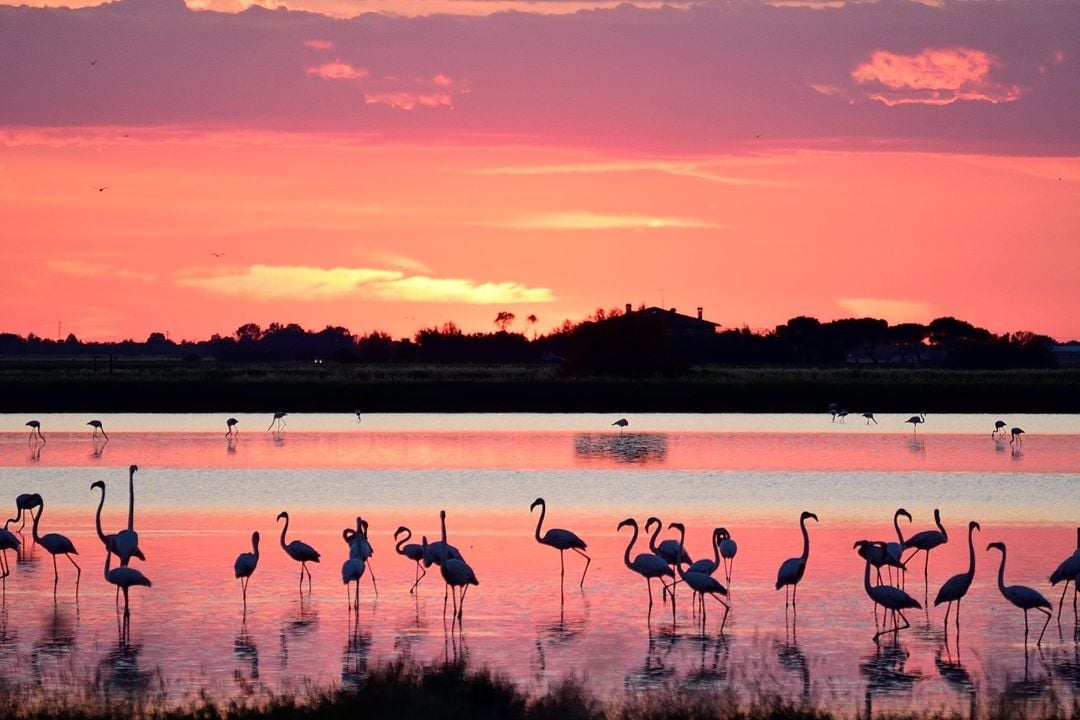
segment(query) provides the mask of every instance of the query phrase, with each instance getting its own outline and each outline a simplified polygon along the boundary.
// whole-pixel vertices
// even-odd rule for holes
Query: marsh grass
[[[831,709],[815,701],[794,701],[766,691],[753,691],[748,699],[734,689],[691,690],[670,686],[607,700],[597,699],[578,679],[566,678],[540,695],[531,695],[486,669],[472,669],[461,663],[422,665],[397,660],[373,669],[358,687],[320,689],[309,687],[298,693],[249,693],[231,700],[216,700],[205,691],[181,703],[167,701],[164,689],[152,682],[126,688],[127,692],[108,692],[95,680],[71,686],[63,693],[47,692],[36,686],[11,686],[0,682],[0,720],[118,720],[125,717],[146,720],[242,720],[327,719],[446,720],[464,718],[471,720],[827,720],[844,717],[869,718],[869,714]],[[1028,717],[1034,720],[1064,720],[1080,717],[1079,701],[1063,701],[1051,694],[1037,700],[1005,692],[992,696],[966,714],[930,710],[910,713],[874,713],[871,717],[899,720],[1002,720]]]

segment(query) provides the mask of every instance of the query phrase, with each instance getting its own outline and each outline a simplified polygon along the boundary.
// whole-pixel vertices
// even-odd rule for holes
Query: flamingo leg
[[[1064,598],[1071,579],[1066,579],[1061,596],[1059,600],[1058,619],[1058,623],[1059,629],[1061,626],[1061,619],[1063,603]],[[1075,608],[1075,601],[1074,606]]]
[[[378,594],[376,582],[373,566],[369,562],[367,566],[369,571],[373,587],[374,592],[376,597],[378,597]]]
[[[575,551],[586,559],[586,564],[578,587],[583,587],[584,580],[588,570],[591,563],[591,557],[578,548],[574,548]]]
[[[1025,648],[1028,640],[1028,610],[1026,609],[1024,610],[1025,616],[1024,614],[1025,622]]]
[[[653,595],[651,591],[651,578],[646,578],[647,587],[648,591],[649,599],[649,609],[650,613],[653,606]]]
[[[1045,633],[1047,627],[1052,618],[1052,612],[1043,608],[1035,608],[1038,610],[1046,614],[1047,618],[1038,640],[1037,642],[1037,646],[1041,646],[1041,642]]]
[[[948,623],[949,615],[953,601],[949,600],[947,604],[946,614],[944,620],[944,630],[947,641]]]

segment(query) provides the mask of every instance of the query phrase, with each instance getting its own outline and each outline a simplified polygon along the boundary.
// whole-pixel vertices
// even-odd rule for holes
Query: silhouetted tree
[[[506,332],[508,327],[512,324],[516,317],[512,312],[506,311],[500,311],[495,318],[494,323],[500,332]]]

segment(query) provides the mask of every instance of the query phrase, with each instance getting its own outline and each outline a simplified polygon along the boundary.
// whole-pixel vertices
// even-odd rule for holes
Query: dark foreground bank
[[[570,678],[542,695],[528,696],[508,681],[457,663],[426,667],[398,662],[373,670],[353,687],[322,691],[310,690],[303,696],[287,695],[262,696],[253,690],[245,699],[221,703],[203,696],[178,706],[167,705],[152,685],[92,682],[78,690],[57,694],[29,688],[16,689],[0,684],[0,720],[36,720],[44,717],[65,720],[112,720],[122,718],[150,718],[162,720],[257,720],[347,718],[402,720],[743,720],[824,720],[835,717],[932,719],[939,718],[1063,720],[1080,716],[1080,703],[1060,702],[1054,697],[1004,692],[971,707],[964,715],[946,714],[931,710],[898,714],[874,713],[871,707],[832,709],[809,702],[790,701],[761,690],[747,692],[753,699],[741,699],[735,691],[666,689],[630,695],[612,702],[594,699],[580,683]]]
[[[295,412],[533,412],[822,412],[833,402],[853,412],[1080,412],[1080,370],[965,371],[934,369],[866,367],[823,369],[701,367],[673,377],[586,377],[566,375],[559,367],[531,365],[366,365],[293,363],[251,364],[100,359],[96,361],[8,361],[0,363],[0,412],[271,412],[280,408]]]

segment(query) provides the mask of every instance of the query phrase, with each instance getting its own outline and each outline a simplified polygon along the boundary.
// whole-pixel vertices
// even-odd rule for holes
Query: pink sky
[[[79,10],[0,6],[0,217],[5,218],[0,285],[1,331],[55,336],[58,326],[85,339],[135,337],[166,330],[174,339],[232,333],[242,323],[297,322],[312,329],[331,324],[404,336],[450,319],[470,330],[491,330],[498,311],[537,315],[539,331],[627,302],[695,309],[725,326],[771,327],[801,313],[824,318],[870,315],[901,323],[953,314],[998,332],[1027,329],[1065,339],[1080,337],[1076,228],[1080,227],[1079,86],[1080,9],[1061,2],[878,3],[827,9],[771,7],[755,2],[632,7],[550,15],[542,4],[527,12],[478,14],[510,3],[444,3],[461,14],[417,16],[417,5],[384,3],[351,20],[331,3],[294,4],[292,11],[199,12],[169,0],[124,0]]]

